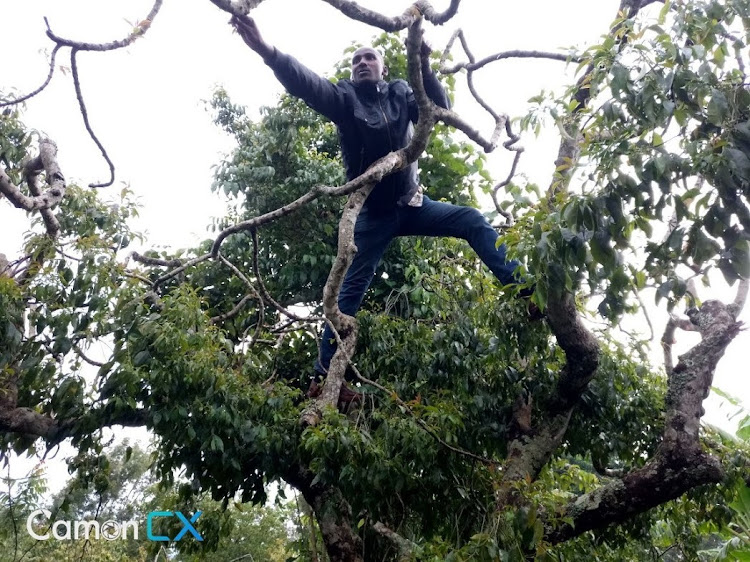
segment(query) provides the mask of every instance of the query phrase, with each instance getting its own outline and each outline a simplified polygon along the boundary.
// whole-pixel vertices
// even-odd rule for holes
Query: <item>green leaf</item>
[[[133,366],[138,367],[144,365],[151,359],[151,355],[148,350],[144,350],[139,352],[134,356],[133,361]]]
[[[711,93],[711,98],[707,107],[707,119],[713,124],[718,126],[722,125],[729,113],[729,105],[725,95],[721,90],[714,89]]]
[[[750,414],[740,421],[736,434],[739,438],[750,442]]]

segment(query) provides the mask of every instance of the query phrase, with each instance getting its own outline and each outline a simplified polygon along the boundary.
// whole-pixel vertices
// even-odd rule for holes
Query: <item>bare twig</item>
[[[45,89],[51,81],[55,68],[55,61],[57,53],[62,46],[58,44],[53,48],[50,59],[48,75],[42,85],[30,92],[18,98],[4,102],[0,102],[0,107],[4,107],[21,103],[35,96]]]
[[[178,275],[190,267],[196,265],[212,258],[211,254],[207,253],[187,261],[175,269],[166,273],[154,281],[153,285],[155,288],[167,281]]]
[[[170,260],[147,256],[145,256],[135,251],[130,254],[130,258],[137,262],[142,263],[145,265],[153,266],[174,267],[179,267],[183,265],[183,261],[177,258],[175,258]]]
[[[108,155],[106,150],[93,131],[89,120],[88,113],[83,97],[80,85],[80,81],[77,64],[77,58],[78,48],[71,49],[71,70],[75,91],[84,125],[91,138],[99,149],[109,168],[110,174],[110,178],[107,182],[99,183],[90,183],[89,187],[95,188],[111,186],[114,183],[115,173],[114,165]]]
[[[58,45],[70,47],[75,50],[86,51],[96,51],[101,52],[114,50],[129,46],[137,39],[144,35],[151,25],[154,19],[162,6],[163,0],[155,0],[155,2],[146,18],[139,22],[129,35],[122,39],[106,43],[92,43],[76,41],[58,36],[52,30],[46,17],[45,22],[47,26],[47,36]]]
[[[46,81],[38,90],[27,96],[12,103],[17,103],[41,91],[49,82],[54,72],[54,56],[61,47],[71,47],[71,69],[76,95],[86,130],[101,152],[110,169],[110,180],[104,183],[90,184],[89,187],[105,187],[114,184],[114,166],[105,149],[94,133],[90,124],[80,85],[80,79],[77,64],[77,51],[110,51],[128,46],[147,31],[161,7],[163,0],[156,0],[147,17],[139,23],[133,31],[124,39],[107,43],[91,43],[76,41],[60,37],[52,31],[48,20],[44,18],[47,29],[46,34],[56,45],[53,51],[52,61],[50,65],[50,71]]]
[[[533,50],[510,50],[487,56],[477,61],[462,62],[450,67],[441,66],[440,71],[445,74],[452,74],[464,69],[471,71],[477,70],[492,62],[506,59],[519,58],[534,58],[561,61],[564,62],[581,62],[581,58],[574,55]]]
[[[259,337],[263,326],[263,324],[265,313],[264,301],[250,280],[233,264],[226,258],[221,253],[218,257],[221,262],[233,271],[236,276],[248,287],[253,297],[257,299],[259,304],[258,309],[258,320],[255,332],[249,344],[251,348]],[[239,303],[244,304],[244,299]],[[214,318],[210,320],[214,323]],[[234,308],[240,308],[239,305]]]
[[[105,363],[94,360],[90,358],[79,348],[77,344],[75,344],[72,346],[74,353],[87,363],[93,366],[98,367],[102,367]]]
[[[417,416],[411,408],[393,391],[368,378],[361,374],[354,363],[350,361],[349,366],[357,378],[365,384],[370,385],[380,390],[390,397],[410,415],[422,429],[437,441],[443,447],[455,453],[478,461],[490,466],[495,466],[499,463],[494,460],[451,445],[444,441],[426,422]],[[339,347],[342,343],[336,331],[334,331]]]
[[[249,293],[244,295],[240,301],[230,310],[225,313],[215,316],[211,317],[209,321],[213,324],[217,324],[223,322],[232,318],[236,316],[242,309],[249,300],[255,297],[255,295]]]
[[[303,317],[296,314],[290,311],[273,298],[266,288],[259,270],[259,258],[258,253],[259,247],[257,233],[254,229],[252,232],[253,250],[253,269],[263,300],[269,302],[276,310],[289,318],[293,321],[309,322],[316,321],[321,321],[325,318],[315,316]]]

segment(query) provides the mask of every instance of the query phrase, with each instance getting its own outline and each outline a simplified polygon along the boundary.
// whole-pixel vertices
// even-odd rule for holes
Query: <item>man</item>
[[[412,124],[418,121],[418,107],[410,86],[403,80],[383,81],[388,72],[381,54],[373,48],[365,47],[356,50],[352,58],[351,79],[333,83],[317,75],[290,56],[280,52],[264,41],[253,19],[249,17],[234,17],[231,22],[246,44],[261,56],[290,94],[299,98],[336,124],[348,181],[354,179],[378,159],[407,145],[412,135]],[[378,263],[390,241],[397,236],[415,235],[456,237],[466,239],[482,260],[503,284],[518,283],[513,274],[518,262],[505,260],[505,246],[496,247],[497,233],[477,209],[433,201],[421,192],[416,161],[405,169],[385,177],[371,192],[357,220],[354,240],[357,251],[340,290],[339,307],[344,314],[355,315],[372,280]],[[331,329],[327,325],[323,334],[319,358],[315,365],[315,375],[307,396],[319,394],[319,383],[325,375],[336,347]],[[431,100],[446,109],[449,104],[447,95],[429,66],[429,48],[424,43],[421,53],[424,88]],[[338,402],[346,403],[358,400],[359,395],[344,386]]]

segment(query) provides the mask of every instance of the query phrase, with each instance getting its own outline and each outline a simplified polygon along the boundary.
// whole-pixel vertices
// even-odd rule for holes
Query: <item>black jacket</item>
[[[312,108],[335,123],[338,129],[343,161],[345,165],[347,180],[353,179],[363,172],[376,160],[392,151],[405,147],[411,138],[414,123],[418,121],[418,107],[411,87],[405,80],[381,81],[376,84],[358,84],[346,79],[335,84],[319,76],[289,55],[276,51],[275,55],[266,61],[280,81],[291,95],[301,98]],[[374,189],[364,204],[372,211],[381,212],[392,209],[397,205],[406,205],[418,190],[419,182],[417,165],[415,161],[405,169],[385,177]],[[449,104],[446,93],[433,73],[427,71],[423,76],[424,87],[429,97],[439,106],[448,108]]]

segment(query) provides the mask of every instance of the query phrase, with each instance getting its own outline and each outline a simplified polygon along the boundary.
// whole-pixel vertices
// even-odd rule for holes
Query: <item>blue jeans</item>
[[[355,226],[354,240],[357,252],[343,282],[338,301],[340,310],[347,315],[355,315],[373,278],[378,264],[389,243],[396,237],[414,235],[456,237],[466,240],[484,263],[503,284],[518,283],[513,273],[519,262],[506,260],[506,249],[504,245],[496,248],[497,233],[479,211],[473,208],[434,201],[425,196],[421,207],[397,207],[391,212],[380,214],[369,213],[367,207],[362,209]],[[319,360],[315,364],[315,370],[321,374],[326,372],[336,349],[336,343],[330,327],[326,324],[322,338]]]

